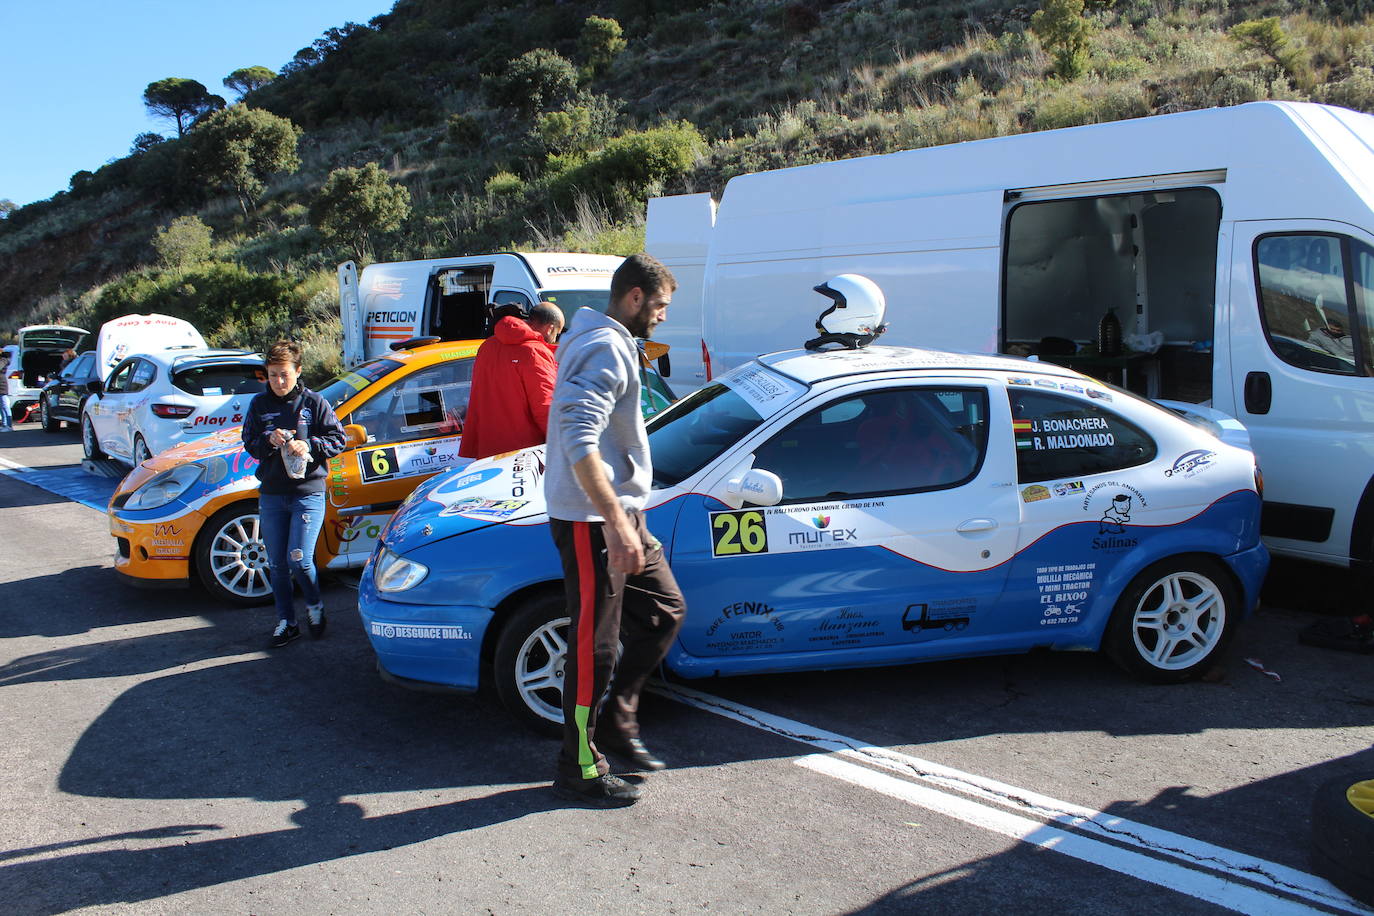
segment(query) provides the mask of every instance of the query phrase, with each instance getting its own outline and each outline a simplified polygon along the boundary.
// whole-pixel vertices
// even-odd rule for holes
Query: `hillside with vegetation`
[[[340,335],[334,267],[343,260],[394,260],[510,249],[562,249],[606,253],[640,250],[646,198],[666,192],[720,191],[730,177],[745,172],[973,139],[1269,99],[1312,100],[1374,112],[1374,0],[1044,0],[1043,7],[994,0],[823,0],[706,2],[535,0],[496,5],[466,0],[399,0],[388,14],[331,29],[274,74],[249,60],[225,85],[241,98],[227,108],[201,86],[185,110],[176,107],[188,81],[170,78],[150,86],[144,101],[171,106],[177,137],[140,134],[127,157],[73,176],[67,192],[0,214],[0,337],[27,323],[58,322],[93,328],[119,313],[157,311],[189,318],[217,345],[259,348],[287,333],[303,341],[314,378],[338,368]]]

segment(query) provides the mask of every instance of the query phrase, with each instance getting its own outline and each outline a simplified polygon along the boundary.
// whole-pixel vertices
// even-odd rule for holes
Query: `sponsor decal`
[[[1080,394],[1084,394],[1084,389],[1081,385],[1065,382],[1061,382],[1059,386],[1060,390],[1073,393]]]
[[[228,425],[240,425],[243,421],[242,413],[235,413],[228,417],[224,416],[203,415],[195,417],[186,428],[193,431],[198,428],[224,427]]]
[[[1032,485],[1022,489],[1021,494],[1024,503],[1029,503],[1050,498],[1050,491],[1047,487],[1040,485]]]
[[[1170,468],[1165,469],[1164,476],[1168,478],[1179,476],[1186,478],[1191,478],[1213,466],[1216,453],[1212,451],[1203,449],[1196,449],[1185,453],[1177,458]]]
[[[899,536],[901,532],[866,510],[884,510],[884,501],[856,501],[856,502],[718,511],[708,514],[713,556],[720,558],[771,553],[786,553],[837,547],[857,547],[880,543],[885,538]]]
[[[360,545],[374,543],[379,537],[388,517],[384,515],[363,515],[334,520],[338,534],[338,539],[341,543],[350,544],[356,541]]]
[[[1087,389],[1085,393],[1090,398],[1111,402],[1113,396],[1109,393],[1104,391],[1092,389]]]
[[[524,496],[528,488],[533,488],[543,475],[545,468],[542,450],[531,450],[518,454],[512,464],[510,496],[514,499]]]
[[[1105,447],[1115,445],[1115,438],[1106,419],[1098,416],[1083,416],[1079,417],[1049,417],[1026,421],[1014,421],[1014,430],[1017,436],[1018,449],[1057,450],[1091,447]],[[1029,424],[1029,429],[1017,429],[1017,424]]]
[[[177,528],[175,523],[160,523],[153,526],[153,533],[155,538],[177,537],[181,535],[181,530]]]
[[[1085,487],[1081,481],[1069,481],[1057,483],[1052,487],[1054,495],[1058,497],[1082,495],[1085,491]]]
[[[806,390],[804,386],[775,374],[759,366],[747,366],[727,377],[725,383],[741,397],[762,417],[767,418],[775,413]]]
[[[529,500],[494,500],[470,497],[445,506],[439,513],[440,517],[467,516],[502,520],[511,516],[528,504]]]
[[[778,617],[774,608],[764,602],[750,601],[739,601],[725,606],[719,610],[718,615],[707,628],[705,635],[709,641],[705,644],[707,648],[719,653],[743,653],[765,651],[776,648],[783,643],[784,622]]]
[[[371,635],[389,639],[461,640],[469,640],[475,637],[461,625],[437,625],[433,626],[413,625],[397,625],[374,622],[369,626]]]
[[[417,316],[416,311],[388,311],[379,310],[366,312],[365,324],[380,324],[384,323],[395,324],[414,324]]]
[[[447,468],[467,464],[469,460],[458,455],[458,446],[461,437],[453,436],[427,442],[397,445],[357,450],[356,458],[363,483],[437,473]],[[499,472],[491,470],[492,475]]]
[[[1058,385],[1055,381],[1048,379],[1036,379],[1034,382],[1035,387],[1038,387],[1058,390]]]
[[[1125,527],[1131,522],[1132,514],[1138,510],[1148,508],[1148,501],[1142,493],[1131,485],[1112,480],[1095,484],[1084,497],[1082,507],[1085,512],[1092,512],[1094,500],[1099,491],[1106,489],[1107,503],[1100,505],[1097,536],[1091,539],[1090,545],[1093,550],[1124,550],[1138,545],[1138,538],[1129,535]]]
[[[976,601],[971,598],[958,598],[926,603],[919,603],[908,605],[901,619],[902,629],[907,632],[921,635],[927,631],[953,632],[966,629],[976,608]]]
[[[1042,614],[1039,625],[1064,625],[1076,623],[1080,620],[1082,604],[1088,599],[1095,573],[1096,562],[1040,566],[1035,570],[1035,577]]]
[[[1022,377],[1009,377],[1007,380],[1010,385],[1030,387],[1034,384],[1031,379]]]
[[[830,612],[818,622],[812,633],[808,638],[808,642],[824,644],[823,648],[834,649],[861,645],[886,635],[881,620],[867,615],[862,610],[854,608],[841,608]]]

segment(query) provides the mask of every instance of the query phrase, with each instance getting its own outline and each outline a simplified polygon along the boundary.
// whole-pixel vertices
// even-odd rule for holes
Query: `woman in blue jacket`
[[[263,541],[267,549],[275,604],[279,619],[269,646],[280,647],[299,637],[293,598],[293,580],[300,586],[306,605],[310,633],[317,638],[323,634],[326,623],[313,556],[324,517],[325,462],[345,447],[345,433],[327,400],[301,383],[301,347],[292,341],[279,341],[267,353],[267,390],[253,397],[241,431],[245,450],[260,462],[254,472],[259,480],[259,514]]]

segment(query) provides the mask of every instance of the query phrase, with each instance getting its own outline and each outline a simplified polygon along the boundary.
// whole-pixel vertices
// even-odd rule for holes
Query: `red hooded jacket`
[[[475,358],[471,394],[459,452],[463,457],[480,458],[525,448],[546,442],[547,419],[557,371],[553,348],[523,320],[509,315],[496,323],[493,335],[480,346]]]

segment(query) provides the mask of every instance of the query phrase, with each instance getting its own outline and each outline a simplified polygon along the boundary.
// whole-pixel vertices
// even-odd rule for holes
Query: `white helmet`
[[[883,292],[872,280],[858,274],[840,274],[817,286],[813,289],[833,300],[833,304],[817,320],[816,327],[823,335],[806,343],[806,349],[816,349],[827,343],[838,343],[852,349],[864,347],[887,329],[883,320],[885,312],[885,298]]]

